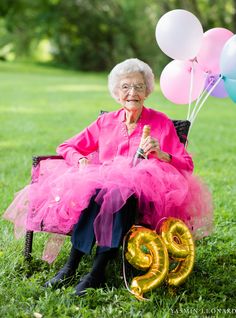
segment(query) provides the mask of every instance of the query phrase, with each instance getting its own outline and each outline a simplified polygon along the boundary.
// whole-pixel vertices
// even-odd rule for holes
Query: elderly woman
[[[74,276],[82,256],[90,253],[96,241],[97,248],[94,262],[91,272],[81,279],[76,288],[76,294],[81,295],[85,293],[87,288],[96,288],[105,284],[105,270],[108,263],[113,257],[120,245],[125,234],[134,222],[156,229],[163,218],[173,216],[182,219],[195,232],[200,230],[204,231],[211,221],[211,209],[207,202],[209,198],[199,182],[191,174],[193,170],[193,163],[191,157],[180,142],[172,122],[167,116],[160,112],[144,107],[144,101],[154,89],[154,76],[150,67],[145,63],[137,59],[128,59],[114,67],[109,75],[108,81],[110,93],[122,107],[118,110],[101,115],[97,120],[77,135],[61,144],[57,149],[57,153],[63,156],[66,163],[60,163],[56,166],[42,172],[37,183],[31,185],[29,191],[30,206],[27,222],[27,229],[66,233],[72,232],[72,248],[68,259],[65,265],[45,286],[61,286]],[[148,160],[141,160],[136,166],[132,164],[134,156],[139,146],[144,125],[149,125],[152,133],[142,142],[142,148]]]

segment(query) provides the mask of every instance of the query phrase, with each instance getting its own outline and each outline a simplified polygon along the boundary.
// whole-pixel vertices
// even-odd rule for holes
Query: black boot
[[[80,261],[84,253],[76,249],[72,246],[72,247],[69,258],[63,268],[51,279],[44,284],[44,287],[61,287],[69,282],[74,276],[78,267]]]
[[[110,260],[114,258],[116,254],[118,249],[117,248],[113,248],[108,251],[100,253],[101,254],[96,254],[92,269],[90,273],[83,277],[79,283],[76,287],[76,289],[75,293],[77,296],[81,296],[85,294],[87,288],[99,288],[104,286],[105,284],[105,270],[107,265]]]

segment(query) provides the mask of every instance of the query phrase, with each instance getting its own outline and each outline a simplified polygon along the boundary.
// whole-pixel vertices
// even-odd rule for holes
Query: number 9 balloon
[[[125,256],[129,263],[138,269],[145,270],[149,269],[149,271],[144,275],[136,277],[132,280],[131,286],[131,290],[134,295],[139,299],[144,299],[142,294],[159,286],[164,280],[168,272],[169,264],[168,253],[166,248],[160,236],[158,236],[156,232],[141,226],[133,226],[130,231],[128,238],[127,250]]]
[[[195,249],[193,239],[191,234],[188,228],[183,221],[170,217],[162,223],[160,231],[163,240],[171,258],[178,262],[178,264],[175,269],[169,272],[167,279],[169,285],[177,286],[183,283],[187,278],[190,274],[193,268],[195,257]]]
[[[142,295],[161,285],[165,280],[169,285],[178,286],[184,282],[190,274],[193,268],[195,257],[195,249],[192,236],[187,226],[181,220],[169,217],[162,223],[159,236],[156,232],[141,226],[133,226],[128,233],[126,239],[127,244],[125,254],[126,258],[130,264],[136,268],[144,271],[148,269],[148,272],[142,276],[134,277],[131,283],[131,292],[139,299],[145,299]],[[169,272],[169,255],[171,261],[177,262],[177,266]]]

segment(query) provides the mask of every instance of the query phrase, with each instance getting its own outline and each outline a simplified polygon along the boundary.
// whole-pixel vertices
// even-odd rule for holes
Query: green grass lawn
[[[115,264],[108,270],[108,283],[106,289],[92,290],[84,298],[74,298],[73,293],[73,286],[59,290],[44,289],[41,285],[61,267],[66,260],[70,244],[68,239],[56,262],[50,266],[39,260],[46,234],[35,234],[35,241],[32,268],[24,263],[22,255],[24,240],[15,241],[12,225],[1,218],[0,223],[0,317],[33,317],[34,312],[39,312],[45,317],[133,317],[149,318],[154,317],[231,317],[236,315],[236,223],[235,219],[236,199],[236,105],[228,99],[221,100],[212,97],[207,100],[192,129],[188,148],[194,158],[196,174],[204,178],[212,192],[214,200],[214,219],[215,227],[212,235],[197,242],[196,246],[197,250],[196,263],[193,272],[185,284],[173,291],[163,285],[149,295],[150,301],[142,302],[135,299],[125,288],[121,275],[120,264]],[[14,193],[30,181],[31,157],[36,154],[54,154],[58,144],[77,133],[97,117],[100,109],[113,110],[118,107],[108,93],[106,74],[84,73],[68,71],[31,64],[7,64],[0,62],[0,212],[1,216],[14,197]],[[146,106],[164,111],[172,118],[186,118],[187,106],[178,106],[166,101],[157,86],[156,91],[146,102]],[[92,258],[88,256],[79,269],[79,274],[84,274],[90,269]]]

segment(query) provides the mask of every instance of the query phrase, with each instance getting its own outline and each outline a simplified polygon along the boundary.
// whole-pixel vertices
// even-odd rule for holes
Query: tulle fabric
[[[27,186],[15,194],[15,198],[6,210],[4,214],[3,213],[3,218],[4,218],[10,221],[14,224],[14,232],[16,239],[20,239],[24,234],[25,236],[27,220],[27,216],[29,211],[29,191],[30,185],[27,185]]]
[[[139,222],[157,230],[162,220],[169,216],[173,216],[182,220],[186,223],[197,239],[210,233],[212,225],[212,200],[208,189],[199,178],[187,173],[180,172],[170,164],[153,159],[141,160],[136,167],[132,167],[130,158],[116,157],[113,161],[100,164],[90,164],[83,168],[68,166],[64,160],[45,160],[40,163],[40,169],[35,172],[32,183],[19,192],[11,205],[3,216],[15,223],[15,233],[18,238],[26,230],[54,232],[61,234],[69,234],[83,212],[88,205],[91,197],[97,193],[96,202],[101,206],[100,211],[94,223],[94,229],[97,243],[101,246],[110,246],[112,235],[112,224],[113,216],[125,203],[132,194],[138,198],[139,216]]]

